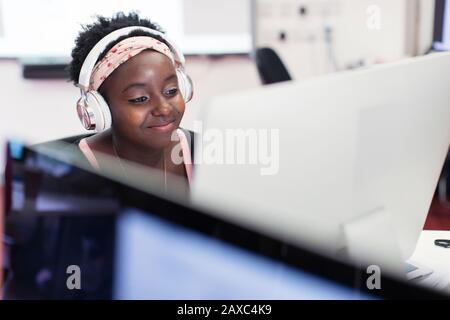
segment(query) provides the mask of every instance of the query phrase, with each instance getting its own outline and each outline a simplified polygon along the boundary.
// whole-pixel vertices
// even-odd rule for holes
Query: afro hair
[[[140,18],[138,14],[133,12],[125,15],[123,12],[118,12],[110,18],[102,16],[96,16],[97,19],[94,23],[82,26],[82,30],[79,34],[75,41],[75,46],[72,51],[71,55],[72,59],[69,65],[69,72],[70,80],[76,85],[78,84],[79,76],[81,68],[85,59],[93,47],[103,38],[110,33],[118,29],[131,26],[140,26],[145,27],[164,33],[164,32],[159,25],[147,19]],[[99,57],[97,61],[101,60],[114,45],[126,38],[133,36],[150,36],[159,40],[168,45],[167,41],[162,38],[140,30],[134,30],[127,35],[119,38],[109,44]]]

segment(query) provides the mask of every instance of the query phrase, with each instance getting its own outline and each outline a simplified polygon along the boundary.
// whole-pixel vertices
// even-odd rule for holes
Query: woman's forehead
[[[160,77],[163,79],[175,72],[175,68],[169,58],[163,54],[153,50],[145,50],[139,54],[124,63],[117,68],[110,77],[112,81],[121,80],[120,82],[124,83],[137,78],[145,78],[152,77],[150,78]],[[124,77],[126,77],[126,81],[122,81]]]

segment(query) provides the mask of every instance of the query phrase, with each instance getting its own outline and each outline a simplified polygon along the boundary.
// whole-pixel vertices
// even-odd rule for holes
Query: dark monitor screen
[[[435,14],[434,25],[433,46],[433,50],[444,51],[450,50],[450,2],[447,0],[435,0]]]
[[[382,276],[382,289],[371,291],[366,287],[367,273],[346,263],[336,261],[311,251],[219,218],[209,212],[195,208],[187,203],[179,203],[114,179],[96,174],[73,163],[67,152],[59,158],[19,144],[11,144],[6,186],[10,204],[6,214],[5,238],[7,258],[4,298],[9,299],[282,299],[359,299],[441,297],[436,293]],[[72,267],[79,268],[79,287],[74,286]]]

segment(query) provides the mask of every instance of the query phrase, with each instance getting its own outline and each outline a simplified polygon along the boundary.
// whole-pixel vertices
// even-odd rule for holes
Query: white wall
[[[256,23],[256,46],[270,46],[275,48],[296,79],[302,79],[348,68],[356,65],[361,61],[367,64],[397,60],[410,55],[414,55],[418,51],[424,53],[423,49],[430,41],[430,33],[433,17],[432,12],[433,0],[361,0],[255,0],[258,11]],[[330,58],[330,51],[325,39],[325,27],[330,27],[332,31],[334,64]],[[279,41],[278,36],[280,31],[285,31],[287,36],[286,41]],[[307,8],[307,15],[303,16],[299,14],[299,7]],[[420,51],[417,47],[418,32],[420,33]]]
[[[75,39],[80,30],[80,24],[92,23],[96,15],[110,16],[119,11],[127,12],[136,11],[143,17],[147,17],[153,21],[159,23],[184,52],[192,54],[249,52],[251,48],[250,0],[167,0],[163,2],[159,0],[98,0],[94,1],[84,0],[41,0],[37,1],[23,0],[0,0],[0,57],[33,56],[69,57]],[[21,40],[27,38],[26,42]]]

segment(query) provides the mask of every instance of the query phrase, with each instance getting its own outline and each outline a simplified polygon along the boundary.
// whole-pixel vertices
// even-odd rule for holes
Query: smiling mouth
[[[175,120],[172,120],[172,121],[156,125],[150,126],[148,128],[159,132],[163,132],[168,131],[174,128],[175,124]]]

